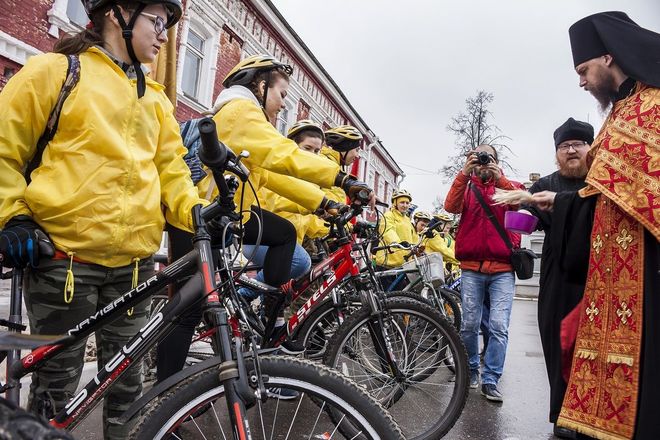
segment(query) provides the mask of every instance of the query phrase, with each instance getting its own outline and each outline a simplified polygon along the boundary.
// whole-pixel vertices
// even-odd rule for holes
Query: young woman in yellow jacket
[[[289,279],[291,264],[296,242],[296,231],[290,222],[258,206],[256,194],[263,186],[311,211],[323,209],[332,211],[337,205],[328,199],[320,188],[340,187],[352,198],[361,190],[367,190],[374,201],[373,192],[363,183],[340,171],[339,166],[306,151],[301,150],[295,142],[280,134],[274,127],[277,113],[284,107],[292,68],[267,55],[255,55],[242,61],[229,72],[223,83],[224,89],[215,101],[214,109],[219,139],[237,154],[246,149],[251,155],[243,162],[251,172],[248,185],[242,185],[237,192],[235,202],[244,213],[244,244],[255,244],[261,227],[261,244],[268,247],[263,266],[265,282],[272,286],[280,286]],[[265,304],[266,313],[272,313],[274,297],[267,296]]]
[[[185,151],[171,105],[161,85],[145,77],[141,63],[151,63],[167,39],[167,28],[175,24],[183,12],[179,0],[83,0],[90,22],[85,31],[57,43],[55,52],[34,56],[7,84],[0,95],[0,228],[0,252],[5,256],[3,264],[21,268],[30,263],[25,278],[25,299],[32,333],[61,334],[86,317],[107,306],[122,293],[153,273],[152,255],[159,247],[165,218],[182,229],[192,228],[191,208],[205,202],[198,197],[183,158]],[[83,368],[84,343],[49,361],[31,377],[30,409],[50,415],[60,410],[75,391]],[[113,422],[141,393],[142,381],[140,369],[130,369],[107,394],[103,412],[104,438],[127,438],[132,425]],[[67,56],[76,54],[80,67],[80,78],[61,108],[59,125],[29,183],[23,174],[61,91],[67,72]],[[103,364],[146,323],[146,303],[97,333],[98,363]],[[40,258],[38,247],[29,245],[38,238],[39,230],[47,233],[55,248],[55,259]]]
[[[408,214],[408,209],[411,202],[412,198],[409,192],[405,190],[395,190],[391,197],[392,204],[391,209],[385,213],[379,223],[379,231],[381,235],[381,245],[406,242],[406,243],[413,244],[417,242],[417,234]],[[374,259],[378,270],[384,270],[401,266],[405,261],[405,256],[410,252],[405,250],[382,250],[378,251]]]
[[[301,245],[308,228],[316,219],[322,222],[322,220],[311,211],[288,199],[264,187],[257,194],[262,207],[291,222],[296,232],[296,243],[290,269],[290,278],[297,278],[311,269],[311,259],[308,253]],[[324,139],[323,131],[320,125],[311,120],[299,120],[288,130],[287,137],[295,142],[301,150],[317,155],[321,149]],[[263,264],[268,250],[268,246],[259,246],[252,260],[257,264]],[[256,293],[244,287],[239,293],[251,300],[256,298]],[[253,245],[244,245],[243,254],[247,256],[251,255],[254,249]],[[264,270],[258,272],[256,279],[264,283]]]

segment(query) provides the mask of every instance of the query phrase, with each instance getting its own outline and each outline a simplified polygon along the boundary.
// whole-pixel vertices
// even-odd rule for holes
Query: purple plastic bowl
[[[504,225],[507,230],[522,234],[530,234],[535,230],[538,220],[535,216],[515,211],[505,211]]]

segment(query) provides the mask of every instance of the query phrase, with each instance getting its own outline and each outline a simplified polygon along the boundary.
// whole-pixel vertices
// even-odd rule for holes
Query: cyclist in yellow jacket
[[[391,195],[392,206],[383,216],[379,223],[379,231],[381,235],[381,245],[386,245],[394,243],[404,243],[413,244],[417,242],[417,234],[415,229],[408,214],[408,210],[409,206],[412,201],[412,197],[408,191],[404,190],[397,190]],[[375,258],[376,268],[382,270],[401,266],[404,262],[405,256],[410,252],[405,250],[382,250],[377,252]]]
[[[422,244],[425,246],[425,253],[440,253],[443,258],[443,263],[458,264],[453,250],[448,246],[445,238],[437,230],[432,232],[433,237],[424,237]],[[423,211],[416,211],[413,216],[414,225],[417,232],[419,234],[426,228],[433,219],[430,213]]]
[[[31,266],[26,269],[24,296],[33,334],[62,334],[82,320],[108,306],[124,292],[153,274],[152,254],[159,248],[165,218],[182,229],[192,229],[191,208],[204,203],[198,196],[183,158],[185,151],[171,104],[160,85],[145,76],[142,63],[152,63],[167,38],[167,28],[176,24],[182,13],[180,0],[82,0],[90,21],[85,31],[57,42],[54,53],[33,56],[0,92],[0,228],[0,251],[6,258],[2,264],[17,267]],[[76,391],[82,369],[85,344],[78,344],[50,361],[32,375],[29,409],[50,415],[61,410]],[[141,369],[131,367],[108,392],[103,409],[104,438],[126,439],[134,423],[120,424],[115,421],[142,392]],[[147,304],[135,305],[132,315],[126,315],[97,332],[98,361],[104,365],[146,322]],[[34,153],[67,76],[68,55],[72,56],[72,66],[79,65],[79,79],[62,105],[58,126],[28,184],[23,172]],[[38,246],[29,246],[39,237],[40,231],[47,233],[56,250],[53,260],[38,254]]]
[[[311,260],[309,254],[301,245],[308,227],[316,219],[323,221],[312,212],[292,201],[264,187],[259,191],[258,195],[262,206],[268,206],[273,213],[290,221],[296,230],[297,242],[294,250],[290,272],[290,278],[297,278],[311,269]],[[299,120],[288,130],[287,137],[295,142],[301,150],[317,155],[323,146],[324,134],[320,125],[310,120]],[[254,263],[260,264],[264,262],[268,246],[259,246],[253,258]],[[248,299],[256,299],[256,292],[243,287],[239,292]],[[244,245],[243,250],[244,255],[251,255],[254,249],[253,245]],[[259,270],[256,279],[264,282],[264,272]]]
[[[328,229],[324,221],[311,211],[288,199],[266,189],[259,194],[263,197],[270,199],[273,212],[287,219],[293,224],[296,229],[298,244],[302,244],[304,238],[311,227],[316,233],[323,233],[327,234]],[[301,120],[294,123],[287,133],[287,137],[295,142],[301,150],[307,151],[318,156],[322,148],[325,139],[322,127],[312,120]],[[330,188],[323,189],[323,191],[328,199],[333,201],[342,203],[347,199],[344,191],[340,189],[341,193],[339,197],[334,194]]]
[[[249,210],[257,215],[244,214],[244,244],[255,244],[261,231],[261,245],[268,246],[263,266],[265,283],[278,287],[288,280],[296,241],[296,230],[289,221],[257,206],[256,192],[262,187],[266,187],[312,211],[320,208],[332,211],[337,205],[328,199],[319,187],[340,186],[351,198],[364,188],[373,195],[367,185],[340,171],[339,166],[313,154],[299,149],[295,142],[281,135],[274,126],[277,113],[284,107],[289,85],[289,78],[293,71],[292,67],[266,55],[257,55],[244,59],[231,70],[223,81],[224,88],[214,103],[215,120],[219,139],[237,154],[245,149],[251,155],[242,162],[250,170],[249,185],[241,184],[234,200],[241,211]],[[265,306],[267,314],[272,312],[275,297],[267,296]]]

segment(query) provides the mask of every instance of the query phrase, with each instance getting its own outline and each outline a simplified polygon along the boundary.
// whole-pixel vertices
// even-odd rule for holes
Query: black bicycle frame
[[[210,239],[203,227],[202,211],[199,205],[192,210],[195,227],[194,249],[183,257],[168,266],[70,329],[67,336],[56,344],[39,347],[10,367],[8,380],[18,381],[22,377],[38,369],[42,364],[73,344],[82,340],[93,332],[116,319],[130,308],[160,291],[163,287],[180,279],[194,270],[198,269],[161,311],[152,316],[146,324],[97,374],[52,420],[51,424],[59,428],[71,429],[99,402],[104,394],[119,377],[176,325],[176,321],[194,302],[206,300],[205,319],[212,325],[221,327],[215,343],[223,362],[232,360],[226,313],[216,289],[215,276]],[[233,410],[231,416],[240,426],[239,431],[243,429],[242,419],[245,409],[244,405],[234,394],[231,409],[238,405],[236,415]]]

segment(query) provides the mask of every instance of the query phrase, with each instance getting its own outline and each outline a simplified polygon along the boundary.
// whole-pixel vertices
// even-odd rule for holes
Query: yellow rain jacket
[[[425,245],[425,253],[438,253],[442,254],[443,260],[444,263],[459,264],[458,260],[456,260],[454,250],[452,247],[448,246],[447,241],[439,233],[435,232],[433,238],[425,238],[422,244]]]
[[[339,170],[339,166],[308,152],[299,149],[295,142],[281,135],[266,118],[262,110],[254,100],[240,95],[231,95],[237,90],[248,90],[241,86],[232,86],[221,93],[218,98],[221,104],[216,103],[216,115],[212,118],[216,121],[219,140],[238,154],[243,150],[250,152],[250,157],[242,161],[251,172],[249,180],[256,191],[266,187],[312,211],[318,208],[323,198],[324,194],[319,187],[331,187]],[[242,184],[236,194],[235,201],[240,210],[241,194],[244,187],[243,209],[248,209],[255,201],[255,196],[250,188]]]
[[[379,231],[382,236],[382,240],[380,245],[383,245],[405,241],[411,244],[416,244],[418,240],[418,236],[410,219],[407,215],[402,214],[395,209],[391,209],[385,213],[380,221],[379,227]],[[378,251],[374,259],[377,265],[391,268],[400,266],[405,262],[404,257],[410,252],[405,250],[382,250]]]
[[[80,260],[110,267],[129,265],[134,257],[143,258],[150,256],[159,248],[165,219],[161,208],[164,204],[167,220],[179,228],[191,230],[191,208],[203,202],[198,197],[183,157],[185,153],[172,105],[163,91],[163,86],[148,78],[145,96],[137,100],[136,84],[111,59],[94,47],[79,55],[81,67],[80,80],[63,105],[58,128],[52,140],[45,149],[41,165],[33,172],[31,184],[27,187],[22,170],[35,153],[37,141],[43,132],[50,112],[55,104],[65,78],[68,64],[65,55],[51,53],[35,56],[9,81],[0,95],[0,227],[17,214],[30,215],[50,236],[57,249],[66,252],[73,251]]]
[[[331,186],[333,187],[324,189],[327,198],[337,202],[346,203],[347,199],[345,192],[341,188],[336,186]],[[341,167],[340,153],[326,146],[323,146],[319,154],[321,156],[326,158],[333,163]]]

